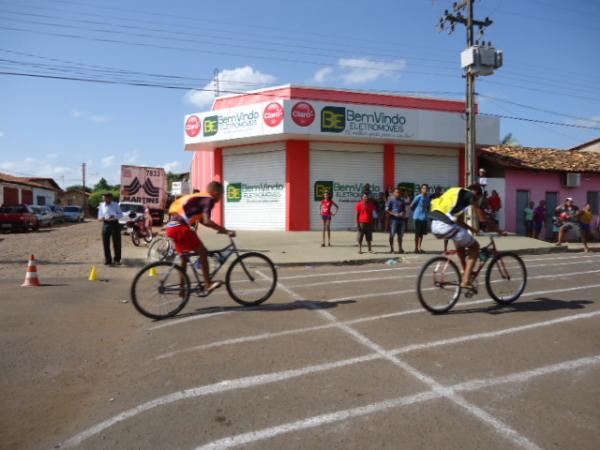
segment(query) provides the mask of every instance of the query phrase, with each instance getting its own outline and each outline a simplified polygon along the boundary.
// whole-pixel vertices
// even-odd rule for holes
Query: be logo
[[[201,126],[201,122],[200,118],[194,115],[191,115],[187,120],[185,126],[185,130],[187,135],[191,137],[194,137],[198,135],[200,131]]]
[[[321,114],[321,132],[328,132],[339,133],[345,130],[346,125],[345,122],[346,113],[345,112],[345,107],[339,107],[327,106],[322,109]]]
[[[217,134],[218,130],[218,116],[209,116],[211,117],[206,117],[204,120],[204,127],[203,134],[205,137],[208,136],[213,136]]]
[[[320,201],[324,199],[325,192],[329,192],[333,196],[334,192],[333,191],[333,185],[334,185],[333,181],[316,181],[314,187],[314,201]]]
[[[227,201],[230,202],[240,202],[242,197],[242,187],[241,183],[229,183],[227,187]]]

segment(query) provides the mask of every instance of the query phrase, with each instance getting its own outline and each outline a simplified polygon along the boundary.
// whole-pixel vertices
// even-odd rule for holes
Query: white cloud
[[[250,66],[231,69],[226,69],[220,72],[218,77],[219,81],[219,89],[224,93],[229,93],[226,91],[246,91],[258,88],[262,85],[270,84],[276,81],[276,77],[256,70]],[[214,86],[212,82],[205,85],[202,90],[192,90],[187,92],[184,97],[184,101],[197,107],[205,107],[210,105],[214,99]]]
[[[329,67],[325,67],[320,69],[315,73],[312,80],[318,83],[322,83],[329,77],[333,74],[334,70],[333,68]]]
[[[133,164],[137,161],[139,157],[139,152],[136,150],[132,150],[134,151],[126,152],[124,154],[124,163],[129,164]]]
[[[84,111],[76,110],[71,111],[71,116],[76,119],[84,119],[96,124],[103,124],[108,122],[112,120],[111,116],[95,114]]]
[[[109,167],[113,165],[115,161],[116,157],[113,155],[111,155],[101,159],[101,163],[103,167]]]
[[[180,166],[180,163],[177,161],[173,161],[163,165],[164,170],[167,172],[173,172],[176,168]]]
[[[48,153],[45,158],[50,160],[57,159],[59,156],[59,154],[55,152],[51,152],[53,153]]]
[[[336,67],[325,67],[318,70],[313,76],[313,82],[321,83],[328,79],[338,80],[349,85],[369,83],[373,82],[381,78],[395,78],[405,69],[407,64],[405,60],[399,59],[387,61],[375,60],[371,60],[367,58],[343,58],[338,60]]]
[[[24,159],[16,161],[6,161],[0,163],[0,170],[4,170],[8,172],[12,172],[18,176],[46,177],[55,178],[57,182],[61,182],[61,177],[72,177],[77,172],[73,169],[59,164],[54,164],[47,158],[42,159],[38,158],[28,157]]]

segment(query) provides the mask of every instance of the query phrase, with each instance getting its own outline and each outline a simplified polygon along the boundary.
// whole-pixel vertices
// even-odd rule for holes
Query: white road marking
[[[358,343],[374,351],[393,364],[428,386],[433,392],[438,393],[461,407],[482,421],[493,427],[496,432],[524,448],[531,450],[538,450],[541,448],[526,437],[522,435],[499,419],[493,416],[481,408],[469,402],[454,392],[445,387],[432,378],[386,350],[363,334],[348,325],[338,322],[335,316],[329,312],[324,310],[317,310],[317,313],[327,320],[337,324],[338,328],[346,332]],[[281,287],[299,300],[303,300],[303,298],[281,283]]]
[[[274,338],[322,330],[336,327],[336,324],[327,324],[282,331],[265,333],[223,340],[182,349],[162,354],[154,358],[157,360],[163,359],[185,353],[223,346]],[[428,312],[421,308],[416,309],[408,310],[354,319],[340,322],[349,325],[398,317],[402,316]],[[569,292],[579,290],[599,288],[600,284],[595,284],[576,287],[547,290],[524,293],[521,297],[530,297],[555,293]],[[461,302],[457,303],[456,308],[466,307],[491,302],[494,300],[490,298],[487,298],[465,302]]]
[[[217,383],[179,391],[154,399],[116,415],[76,435],[62,443],[62,447],[66,448],[80,445],[84,441],[114,425],[152,409],[179,401],[234,390],[252,387],[285,380],[365,362],[380,359],[379,355],[372,353],[363,356],[295,369],[279,372],[270,373],[223,381]]]
[[[179,401],[233,390],[246,388],[283,381],[302,376],[326,371],[383,358],[379,353],[375,352],[362,356],[290,370],[263,374],[235,379],[226,380],[213,384],[201,386],[180,391],[157,398],[125,411],[97,424],[62,443],[63,448],[76,446],[93,436],[116,424],[154,408]],[[573,320],[589,318],[592,312],[564,317],[564,320]],[[412,347],[411,345],[388,351],[392,353],[405,353],[407,348]],[[456,339],[468,340],[471,336],[481,336],[481,334],[464,336]],[[523,331],[524,327],[514,327],[511,332]],[[544,326],[545,321],[525,327]],[[332,327],[337,326],[342,323],[332,323],[326,325]],[[447,340],[443,340],[437,345],[447,345]],[[365,319],[357,319],[350,322],[365,321]],[[508,334],[501,330],[491,333],[499,333]],[[435,343],[423,344],[431,346]],[[482,303],[479,299],[476,303]],[[418,312],[424,312],[421,308]]]
[[[235,447],[273,438],[277,436],[292,432],[305,430],[358,417],[366,416],[394,408],[404,407],[443,397],[440,393],[430,390],[413,395],[396,398],[358,407],[312,417],[256,431],[236,435],[217,440],[198,447],[197,450],[217,450]],[[525,382],[537,377],[555,373],[583,368],[600,363],[600,354],[592,357],[578,359],[496,378],[475,380],[450,386],[446,389],[454,392],[479,390],[503,384]]]

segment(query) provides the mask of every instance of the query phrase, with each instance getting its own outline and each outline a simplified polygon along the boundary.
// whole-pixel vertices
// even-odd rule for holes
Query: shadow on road
[[[576,310],[583,309],[596,302],[589,300],[561,300],[541,297],[531,301],[521,302],[517,301],[510,305],[494,305],[490,307],[482,308],[473,308],[458,310],[452,310],[447,314],[469,314],[474,313],[501,314],[521,312],[536,312],[562,310]]]
[[[165,320],[176,320],[180,318],[203,315],[209,315],[226,312],[255,312],[259,311],[268,312],[291,311],[304,309],[309,310],[333,309],[339,305],[357,303],[353,300],[348,300],[335,302],[331,302],[311,300],[303,300],[289,303],[281,303],[267,304],[256,306],[245,307],[241,306],[219,306],[200,308],[191,313],[180,314]],[[165,319],[157,321],[158,323]]]

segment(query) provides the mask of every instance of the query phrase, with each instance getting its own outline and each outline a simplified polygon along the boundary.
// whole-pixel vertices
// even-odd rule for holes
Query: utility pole
[[[87,212],[87,202],[86,181],[86,163],[82,163],[82,183],[84,196],[83,194],[83,202],[84,218]]]
[[[475,94],[475,80],[477,75],[491,75],[494,70],[502,66],[503,58],[502,52],[497,50],[488,43],[476,41],[474,35],[474,28],[478,27],[480,36],[483,37],[485,28],[494,23],[487,17],[483,20],[475,20],[474,15],[474,0],[463,0],[462,2],[453,4],[453,14],[446,10],[440,20],[438,27],[439,31],[444,31],[447,27],[448,35],[454,32],[456,22],[465,25],[467,33],[467,49],[461,53],[461,64],[465,71],[465,76],[467,80],[466,97],[466,129],[465,162],[464,171],[468,185],[476,182],[476,117]],[[466,9],[467,17],[462,13]]]
[[[214,98],[219,97],[220,93],[219,80],[219,69],[217,68],[215,68],[213,73],[214,77],[213,79],[214,93]]]

